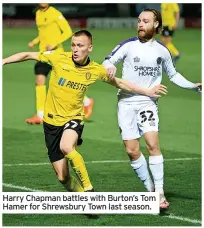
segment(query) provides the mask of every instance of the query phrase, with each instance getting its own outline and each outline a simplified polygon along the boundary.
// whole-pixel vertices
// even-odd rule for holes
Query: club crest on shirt
[[[162,63],[162,58],[160,57],[157,58],[157,63],[158,65]]]
[[[136,56],[134,59],[134,62],[140,62],[140,58]]]
[[[92,73],[88,72],[86,74],[86,78],[88,81],[91,77],[91,74]]]

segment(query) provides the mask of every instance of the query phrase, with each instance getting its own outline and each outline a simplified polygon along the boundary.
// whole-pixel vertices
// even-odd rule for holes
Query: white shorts
[[[136,139],[141,137],[144,133],[154,131],[158,132],[159,130],[159,125],[158,108],[156,103],[152,101],[144,102],[146,103],[134,102],[129,102],[119,101],[118,104],[118,122],[121,134],[123,140],[131,140]]]

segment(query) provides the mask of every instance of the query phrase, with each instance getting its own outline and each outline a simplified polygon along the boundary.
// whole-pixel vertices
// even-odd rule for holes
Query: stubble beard
[[[155,30],[153,26],[151,29],[145,30],[147,31],[142,30],[144,34],[145,35],[141,35],[139,31],[141,30],[138,30],[138,37],[141,41],[146,42],[153,38],[155,34]]]

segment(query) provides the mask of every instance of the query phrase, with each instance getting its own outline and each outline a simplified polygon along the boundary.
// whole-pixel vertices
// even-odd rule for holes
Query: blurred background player
[[[173,45],[172,40],[173,35],[178,26],[178,24],[180,16],[180,12],[179,7],[177,3],[161,3],[161,11],[162,15],[163,27],[161,39],[162,43],[168,48],[171,53],[174,62],[175,62],[180,58],[180,54],[176,47]]]
[[[39,44],[39,48],[40,52],[51,51],[51,50],[60,51],[64,51],[62,43],[72,36],[72,31],[67,21],[60,12],[53,7],[46,3],[40,3],[39,8],[36,13],[36,23],[38,30],[38,36],[27,45],[31,48],[33,48],[35,44]],[[37,115],[34,115],[32,118],[26,119],[26,123],[33,124],[41,124],[44,113],[44,106],[46,98],[46,78],[49,73],[52,67],[46,63],[43,63],[39,61],[35,64],[34,70],[36,77],[36,107]]]
[[[40,3],[39,8],[36,13],[36,23],[38,30],[38,36],[27,45],[32,49],[36,44],[40,44],[39,45],[40,52],[50,51],[54,50],[55,51],[64,51],[62,43],[68,39],[72,36],[72,30],[69,24],[60,11],[51,6],[47,3]],[[46,63],[41,63],[43,62],[38,61],[35,65],[34,69],[36,77],[36,108],[37,114],[30,118],[26,119],[26,123],[31,124],[42,124],[42,121],[44,113],[44,106],[46,98],[46,78],[51,70],[51,66]],[[87,119],[91,116],[92,112],[93,104],[93,99],[86,97],[85,96],[84,103],[85,119]]]

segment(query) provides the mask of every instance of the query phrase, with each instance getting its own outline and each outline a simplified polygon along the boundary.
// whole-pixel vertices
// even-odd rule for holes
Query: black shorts
[[[44,122],[43,124],[44,130],[45,140],[46,146],[48,150],[48,156],[51,162],[52,163],[56,161],[60,160],[64,158],[64,155],[60,149],[60,143],[62,135],[64,130],[69,129],[75,130],[78,135],[78,140],[77,145],[81,145],[83,141],[81,137],[83,131],[84,125],[82,120],[72,119],[74,120],[71,120],[64,125],[62,126],[54,126]]]
[[[34,71],[35,75],[37,75],[41,74],[47,77],[47,76],[51,70],[52,68],[52,66],[46,63],[38,61],[35,65],[34,67]]]
[[[162,32],[162,36],[166,37],[173,36],[174,32],[174,30],[170,30],[168,26],[164,26]]]

